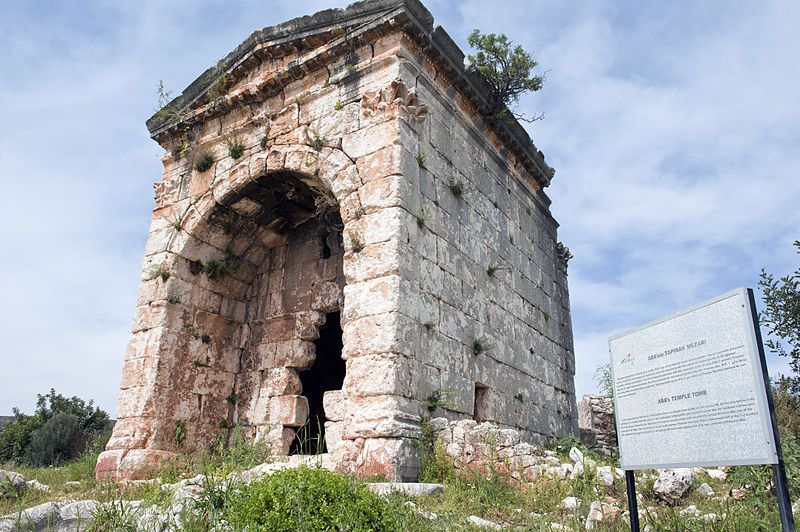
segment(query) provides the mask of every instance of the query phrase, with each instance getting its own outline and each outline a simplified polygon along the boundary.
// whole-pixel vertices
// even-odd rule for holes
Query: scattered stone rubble
[[[12,494],[16,495],[18,494],[22,494],[29,489],[28,483],[23,476],[15,472],[0,470],[0,496]]]
[[[563,462],[556,453],[524,441],[521,431],[468,420],[453,421],[436,417],[431,424],[446,454],[458,470],[475,469],[485,471],[491,468],[508,474],[523,483],[545,476],[555,479],[572,479],[589,476],[593,478],[598,488],[617,485],[617,492],[624,492],[624,473],[621,469],[605,465],[599,466],[575,446],[568,453],[569,458]],[[17,530],[20,525],[27,530],[75,530],[89,522],[101,504],[92,500],[68,502],[51,502],[32,507],[15,515],[0,517],[0,531]],[[692,487],[705,498],[740,499],[746,494],[745,488],[735,488],[719,497],[706,482],[696,486],[697,480],[705,475],[721,482],[728,477],[724,469],[693,468],[636,473],[640,479],[654,480],[652,495],[673,506],[685,501]],[[170,484],[159,487],[170,496],[170,502],[165,510],[144,505],[139,501],[119,501],[133,517],[140,529],[153,530],[173,529],[181,513],[192,509],[191,503],[204,491],[208,478],[199,475]],[[583,501],[574,496],[564,498],[557,509],[574,515],[589,510],[583,525],[587,530],[603,529],[629,517],[625,500],[601,496],[599,490],[596,500]],[[276,462],[265,463],[244,471],[229,474],[222,484],[224,490],[237,484],[254,482],[279,470],[306,465],[336,470],[335,463],[327,453],[316,456],[301,456],[278,457]],[[380,482],[368,484],[373,491],[383,495],[396,491],[408,496],[435,496],[443,491],[443,486],[438,484]],[[714,513],[703,513],[693,504],[679,510],[679,515],[705,523],[717,522],[721,517]],[[0,471],[0,479],[6,479],[20,490],[36,489],[36,480],[28,481],[16,472]],[[487,529],[507,528],[510,524],[494,522],[474,515],[467,518],[472,526]],[[530,514],[538,521],[555,530],[568,530],[563,524],[549,521],[548,515]],[[437,513],[420,510],[412,501],[407,505],[417,514],[431,521],[439,519]],[[657,516],[659,509],[655,507],[641,508],[645,498],[639,492],[640,520],[647,514]]]

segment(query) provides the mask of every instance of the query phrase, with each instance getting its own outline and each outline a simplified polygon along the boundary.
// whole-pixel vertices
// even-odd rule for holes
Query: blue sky
[[[548,78],[542,91],[522,99],[522,108],[532,114],[545,111],[545,120],[526,127],[557,173],[549,192],[562,239],[574,252],[569,274],[575,332],[578,394],[594,390],[594,369],[607,359],[607,336],[740,286],[755,286],[760,267],[780,273],[796,269],[799,259],[790,243],[800,237],[800,60],[800,4],[793,0],[752,2],[516,1],[430,0],[425,4],[463,49],[472,28],[504,33],[534,52]],[[37,394],[54,387],[62,393],[93,399],[114,413],[124,351],[133,312],[153,198],[152,184],[161,177],[160,148],[149,138],[143,123],[157,104],[156,87],[160,79],[176,93],[257,29],[348,2],[305,0],[286,2],[215,0],[67,1],[9,0],[0,7],[0,176],[1,183],[0,282],[4,303],[0,309],[0,414],[16,406],[31,411]],[[786,362],[770,358],[771,372],[785,371]]]

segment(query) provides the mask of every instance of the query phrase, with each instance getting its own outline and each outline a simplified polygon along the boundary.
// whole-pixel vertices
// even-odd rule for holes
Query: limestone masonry
[[[98,478],[140,479],[166,458],[228,441],[239,430],[246,438],[267,441],[275,454],[325,454],[339,470],[405,480],[417,475],[420,421],[423,416],[479,421],[517,430],[522,440],[535,444],[577,431],[573,347],[566,273],[569,251],[557,242],[557,227],[544,192],[554,173],[518,122],[492,123],[485,110],[491,107],[485,81],[464,67],[464,55],[417,0],[383,0],[357,3],[344,10],[330,10],[258,31],[147,122],[152,137],[165,149],[163,179],[155,185],[155,204],[130,343],[126,353],[115,430],[97,465]]]

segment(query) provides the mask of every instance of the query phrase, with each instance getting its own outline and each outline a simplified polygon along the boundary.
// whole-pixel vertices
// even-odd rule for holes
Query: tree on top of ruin
[[[468,56],[471,68],[480,73],[492,87],[492,114],[497,122],[509,115],[527,122],[532,122],[543,119],[544,114],[528,117],[515,111],[519,96],[526,92],[535,92],[541,90],[544,80],[544,75],[536,75],[532,73],[538,62],[520,45],[516,45],[504,34],[484,34],[476,29],[468,36],[468,43],[476,52]]]

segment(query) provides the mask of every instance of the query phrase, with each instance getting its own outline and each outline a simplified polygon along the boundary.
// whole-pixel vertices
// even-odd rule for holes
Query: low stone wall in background
[[[520,432],[514,429],[499,427],[491,423],[481,423],[471,420],[449,421],[444,418],[434,418],[431,422],[435,434],[442,444],[446,455],[451,459],[457,470],[499,471],[523,482],[530,482],[542,476],[561,479],[568,478],[576,478],[585,474],[595,475],[608,485],[612,485],[615,479],[620,479],[623,475],[622,470],[605,466],[598,467],[591,459],[585,459],[582,453],[576,448],[571,449],[569,461],[562,462],[555,452],[524,441]]]
[[[609,397],[598,395],[584,395],[578,405],[578,422],[581,441],[592,449],[610,456],[616,455],[618,451],[613,404],[613,400]]]

